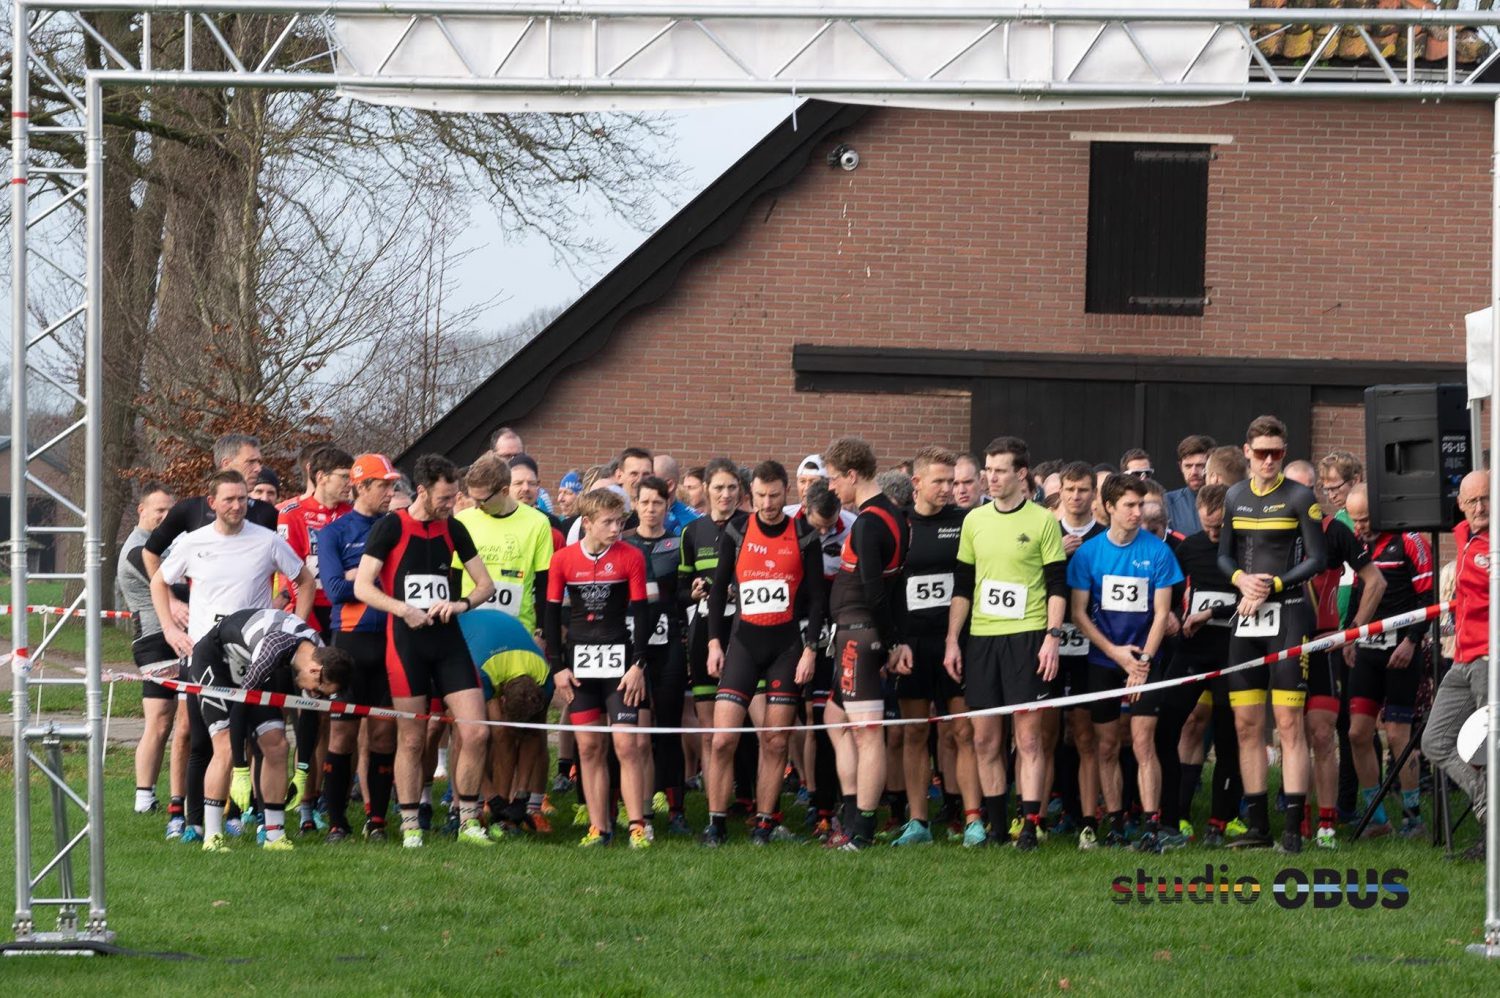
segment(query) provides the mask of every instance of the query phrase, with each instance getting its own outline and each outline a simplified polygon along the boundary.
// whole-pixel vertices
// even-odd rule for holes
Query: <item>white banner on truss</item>
[[[469,112],[615,110],[698,106],[762,95],[712,89],[712,83],[764,80],[787,84],[849,83],[854,92],[817,94],[836,101],[943,109],[1007,111],[1197,104],[1211,101],[1154,98],[1045,98],[985,95],[879,94],[879,85],[910,80],[954,81],[977,91],[986,84],[1082,82],[1121,84],[1244,84],[1251,52],[1238,31],[1209,24],[1136,22],[1128,28],[1087,21],[1057,24],[1014,22],[997,26],[986,14],[1029,7],[1052,10],[1140,11],[1141,0],[939,0],[942,9],[975,9],[974,21],[863,21],[857,25],[775,17],[775,9],[817,7],[836,17],[841,9],[912,9],[909,0],[685,0],[695,8],[764,6],[768,18],[705,18],[698,22],[653,16],[598,20],[511,16],[344,16],[334,25],[340,72],[392,78],[392,88],[349,88],[349,96],[380,103]],[[614,81],[564,93],[403,89],[400,77],[451,77],[472,81]],[[681,92],[641,95],[607,89],[645,81],[681,83]],[[1248,8],[1248,0],[1193,0],[1192,9],[1231,13]],[[649,7],[652,0],[589,0],[590,7]]]

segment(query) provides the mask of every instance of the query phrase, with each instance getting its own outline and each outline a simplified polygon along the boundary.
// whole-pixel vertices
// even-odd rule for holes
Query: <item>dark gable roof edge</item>
[[[443,453],[462,464],[483,452],[495,427],[520,420],[541,403],[555,377],[567,368],[590,359],[607,344],[619,322],[634,310],[659,300],[670,291],[683,267],[699,254],[723,244],[737,232],[751,205],[762,195],[790,184],[802,173],[815,147],[829,136],[858,122],[871,108],[808,100],[699,194],[476,389],[439,420],[396,459],[407,468],[420,453]]]

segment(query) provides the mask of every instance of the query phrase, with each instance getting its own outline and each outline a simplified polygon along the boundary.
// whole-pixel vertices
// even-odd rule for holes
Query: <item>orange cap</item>
[[[397,481],[402,476],[393,466],[388,458],[381,454],[371,453],[358,456],[351,467],[350,477],[351,485],[371,480]]]

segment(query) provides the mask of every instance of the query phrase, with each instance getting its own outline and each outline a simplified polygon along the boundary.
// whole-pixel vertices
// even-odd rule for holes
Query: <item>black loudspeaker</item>
[[[1366,463],[1372,530],[1448,531],[1459,519],[1457,496],[1462,477],[1471,469],[1471,437],[1466,405],[1466,387],[1455,384],[1376,385],[1365,390]]]

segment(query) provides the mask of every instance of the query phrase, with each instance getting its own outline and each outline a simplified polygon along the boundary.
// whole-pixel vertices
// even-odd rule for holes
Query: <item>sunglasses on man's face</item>
[[[1281,460],[1284,456],[1286,452],[1285,448],[1252,448],[1252,454],[1255,459],[1259,461],[1274,460]]]
[[[1154,474],[1154,469],[1150,468],[1137,469],[1127,472],[1127,474],[1143,479],[1150,479]]]

